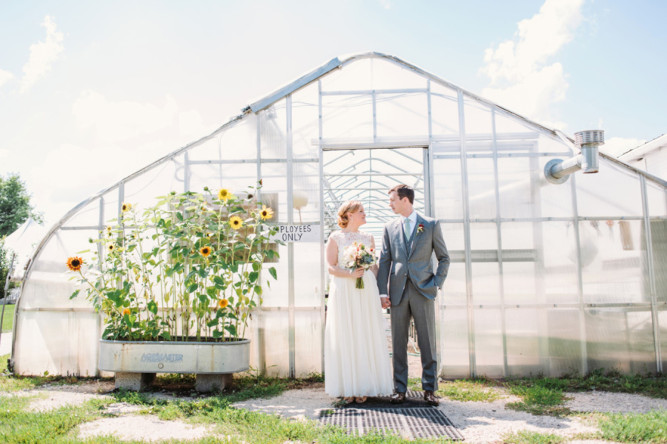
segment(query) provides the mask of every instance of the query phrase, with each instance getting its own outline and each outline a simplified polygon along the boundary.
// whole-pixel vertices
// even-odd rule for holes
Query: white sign
[[[272,238],[272,240],[281,240],[284,242],[320,242],[320,226],[315,224],[277,224],[278,231]]]

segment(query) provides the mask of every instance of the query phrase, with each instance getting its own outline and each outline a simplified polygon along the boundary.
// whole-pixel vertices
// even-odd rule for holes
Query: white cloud
[[[77,124],[82,130],[90,129],[94,130],[97,140],[107,143],[114,143],[154,133],[160,130],[171,127],[177,123],[178,113],[178,107],[173,97],[167,96],[163,106],[157,106],[151,103],[144,103],[129,101],[111,101],[101,94],[94,91],[84,91],[75,102],[72,110]]]
[[[50,70],[52,65],[63,50],[63,33],[56,31],[56,25],[53,19],[47,15],[41,25],[46,28],[46,39],[30,46],[30,54],[28,62],[24,65],[20,91],[22,93],[28,90],[42,77]]]
[[[560,62],[548,63],[562,47],[572,40],[576,29],[582,21],[581,8],[583,0],[546,0],[538,13],[529,19],[520,21],[514,38],[498,44],[496,48],[488,48],[485,52],[485,65],[481,70],[491,81],[489,87],[482,90],[482,95],[512,110],[544,123],[563,125],[552,118],[549,106],[564,99],[568,86],[565,73]]]
[[[6,83],[11,80],[14,76],[11,72],[0,69],[0,87],[1,87]]]

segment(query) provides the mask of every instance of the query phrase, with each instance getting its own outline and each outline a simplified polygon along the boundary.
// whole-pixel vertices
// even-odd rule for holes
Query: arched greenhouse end
[[[368,229],[380,243],[383,224],[394,217],[387,204],[387,189],[400,182],[416,188],[416,210],[440,220],[452,261],[445,285],[438,297],[438,357],[442,377],[584,374],[598,368],[645,373],[664,372],[667,356],[667,182],[603,154],[598,155],[599,171],[595,174],[574,173],[557,184],[545,177],[545,166],[555,159],[577,158],[580,146],[559,131],[542,126],[395,57],[374,52],[332,60],[249,106],[213,133],[167,155],[79,204],[57,223],[39,245],[25,275],[15,317],[11,362],[16,374],[97,376],[102,320],[85,298],[69,299],[75,287],[66,271],[65,258],[89,247],[89,238],[97,238],[109,220],[119,216],[123,202],[150,207],[164,193],[224,188],[238,191],[262,179],[261,200],[271,203],[277,224],[310,227],[309,236],[280,245],[278,262],[264,265],[277,268],[277,280],[264,290],[262,306],[254,311],[249,330],[251,366],[271,375],[298,376],[321,372],[327,284],[323,245],[335,224],[336,207],[347,199],[361,199],[368,215]]]

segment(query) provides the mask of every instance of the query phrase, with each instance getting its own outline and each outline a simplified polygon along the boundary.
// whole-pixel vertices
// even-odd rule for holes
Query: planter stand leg
[[[154,373],[141,373],[119,372],[115,372],[115,388],[121,388],[134,391],[142,391],[154,381],[156,374]]]
[[[204,392],[221,391],[232,383],[233,375],[231,372],[226,374],[196,374],[196,380],[195,387],[196,391],[200,392]]]

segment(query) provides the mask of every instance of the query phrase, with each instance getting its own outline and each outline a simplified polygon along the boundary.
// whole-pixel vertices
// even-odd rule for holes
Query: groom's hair
[[[388,193],[396,192],[400,200],[401,199],[407,197],[411,204],[415,203],[414,202],[414,192],[413,188],[407,185],[403,184],[399,184],[390,189]]]

